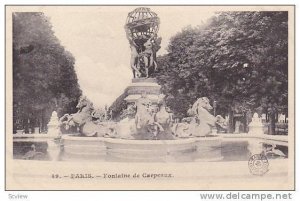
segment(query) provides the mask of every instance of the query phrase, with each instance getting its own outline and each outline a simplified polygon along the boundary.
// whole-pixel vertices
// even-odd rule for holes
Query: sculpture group
[[[67,129],[74,127],[78,130],[81,135],[87,136],[107,137],[129,139],[166,139],[166,135],[171,135],[173,139],[179,138],[200,137],[211,135],[211,128],[217,125],[225,127],[227,126],[226,120],[219,115],[215,117],[209,112],[212,108],[207,97],[203,97],[198,99],[192,106],[189,117],[183,118],[181,122],[174,122],[173,115],[162,100],[158,105],[154,104],[148,99],[146,93],[141,96],[134,105],[128,105],[122,120],[118,122],[113,121],[109,119],[101,118],[104,114],[100,115],[96,113],[92,103],[85,97],[81,97],[77,106],[79,112],[72,114],[66,114],[60,118],[60,124],[62,128]],[[150,136],[151,138],[145,138],[142,136]]]
[[[131,56],[130,65],[132,69],[134,78],[138,78],[143,77],[148,78],[152,72],[157,70],[156,56],[156,52],[160,49],[161,38],[157,36],[160,21],[156,14],[148,8],[141,7],[136,9],[128,14],[127,21],[125,27],[126,34],[129,41],[131,52]]]

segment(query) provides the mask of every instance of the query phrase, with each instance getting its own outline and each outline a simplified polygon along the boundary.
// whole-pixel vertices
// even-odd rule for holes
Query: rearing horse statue
[[[175,124],[172,130],[175,135],[175,136],[184,137],[197,136],[195,137],[208,136],[211,132],[211,127],[215,126],[216,122],[217,122],[217,118],[215,117],[208,111],[212,109],[212,108],[207,97],[201,97],[195,102],[189,110],[190,115],[191,117],[186,118],[185,117],[184,122]]]
[[[116,135],[116,131],[114,123],[110,122],[101,122],[101,119],[98,115],[97,117],[97,111],[94,110],[92,102],[90,101],[89,101],[85,96],[80,98],[77,108],[79,109],[77,113],[71,114],[66,114],[62,117],[60,119],[60,125],[63,126],[63,124],[66,128],[68,130],[70,126],[75,126],[80,129],[79,130],[80,133],[85,136],[106,136],[115,137]],[[94,121],[93,122],[93,118],[96,119],[100,119],[100,122]]]
[[[93,106],[92,102],[89,101],[85,96],[81,96],[76,108],[78,108],[78,112],[73,114],[66,114],[61,117],[59,121],[60,121],[61,125],[65,125],[67,130],[70,126],[76,126],[80,128],[86,121],[92,120],[92,115],[91,115],[94,109]]]

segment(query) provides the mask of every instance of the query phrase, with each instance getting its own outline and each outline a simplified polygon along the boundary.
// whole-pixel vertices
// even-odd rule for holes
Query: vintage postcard
[[[295,64],[294,59],[294,6],[157,6],[153,5],[131,6],[36,6],[6,5],[6,154],[6,190],[294,190],[295,186],[294,79]]]

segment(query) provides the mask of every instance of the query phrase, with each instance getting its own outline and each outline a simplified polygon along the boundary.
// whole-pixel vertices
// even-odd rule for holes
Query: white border
[[[145,201],[150,200],[200,200],[199,193],[201,193],[196,191],[190,192],[115,192],[117,191],[109,192],[76,192],[72,191],[66,192],[42,192],[44,191],[36,192],[4,192],[4,160],[0,160],[1,162],[0,166],[1,178],[0,186],[1,188],[0,200],[8,200],[8,194],[25,194],[29,195],[29,200],[67,200],[69,199],[73,201],[80,200],[80,201],[85,200],[129,200],[133,201],[137,200],[141,200]],[[2,80],[1,84],[0,103],[3,107],[0,124],[0,128],[2,128],[2,140],[0,140],[1,154],[4,157],[4,124],[5,120],[4,115],[4,102],[5,98],[4,89],[4,47],[4,5],[9,4],[87,4],[124,4],[124,1],[118,0],[102,0],[104,1],[87,0],[83,1],[75,0],[70,1],[66,0],[54,0],[50,1],[40,0],[30,0],[32,1],[17,0],[13,1],[3,0],[1,3],[1,21],[0,21],[2,29],[1,33],[2,39],[0,42],[2,47],[1,52],[1,64],[0,79]],[[200,2],[195,0],[174,0],[170,2],[163,0],[143,0],[143,2],[136,0],[135,1],[127,0],[126,4],[166,4],[170,3],[175,4],[223,4],[241,4],[245,5],[256,4],[296,4],[296,33],[298,33],[299,21],[300,21],[298,12],[299,0],[288,0],[284,1],[274,0],[262,0],[242,1],[232,0],[224,2],[224,0],[205,0]],[[296,177],[296,192],[293,196],[293,200],[300,200],[299,185],[299,181]],[[296,166],[299,170],[298,160],[299,162],[299,152],[296,146]],[[298,86],[296,78],[296,101],[300,86]],[[298,131],[298,127],[299,119],[296,118],[296,131]],[[296,56],[295,58],[300,58],[299,51],[296,51]],[[299,40],[296,40],[296,50],[299,45]],[[296,144],[299,144],[299,137],[296,136]],[[296,70],[296,76],[299,77],[299,71]],[[296,117],[299,111],[299,110],[296,106]],[[296,60],[296,69],[298,64]],[[298,175],[298,171],[296,171],[296,176]]]

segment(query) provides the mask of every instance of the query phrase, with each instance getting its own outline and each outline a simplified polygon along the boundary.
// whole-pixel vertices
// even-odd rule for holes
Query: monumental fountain
[[[35,159],[36,154],[44,160],[89,160],[112,161],[162,162],[173,161],[179,162],[186,161],[217,161],[226,158],[228,148],[233,148],[232,139],[234,139],[249,146],[245,149],[252,153],[260,153],[265,144],[272,143],[272,147],[287,145],[286,140],[279,139],[264,135],[264,126],[257,113],[253,115],[252,121],[249,125],[249,131],[248,135],[231,134],[221,135],[214,132],[216,126],[226,131],[227,121],[219,115],[213,116],[210,111],[212,107],[208,98],[200,97],[192,104],[187,112],[187,116],[179,121],[174,121],[172,113],[165,103],[165,96],[162,92],[161,87],[155,79],[154,73],[159,67],[156,61],[156,55],[160,47],[161,39],[158,35],[160,20],[156,14],[148,8],[142,7],[134,10],[128,14],[125,26],[125,30],[131,51],[130,65],[133,75],[132,81],[121,96],[114,102],[118,103],[122,99],[121,110],[111,111],[113,107],[102,109],[95,109],[92,102],[83,96],[79,100],[77,106],[78,112],[71,114],[66,114],[59,118],[54,110],[48,125],[48,134],[14,134],[14,154],[16,158]]]
[[[191,106],[187,112],[187,117],[175,122],[172,113],[165,103],[165,97],[153,74],[159,67],[156,61],[156,55],[160,47],[161,39],[158,35],[160,20],[156,14],[148,8],[140,7],[129,13],[125,25],[125,30],[131,51],[130,65],[133,75],[132,82],[125,89],[122,98],[125,107],[118,113],[114,112],[115,119],[109,109],[95,109],[92,102],[83,95],[79,100],[77,106],[78,112],[64,115],[59,119],[54,111],[48,126],[48,133],[42,141],[47,141],[47,156],[52,160],[89,160],[150,162],[185,161],[217,161],[222,159],[222,137],[211,131],[217,126],[226,129],[226,120],[219,115],[214,116],[209,112],[213,109],[207,97],[199,97]],[[250,134],[254,138],[264,127],[255,115],[249,127],[251,128]],[[249,145],[251,151],[256,150],[260,151],[263,145],[255,142]],[[31,157],[40,152],[33,143],[28,153]],[[24,141],[22,134],[16,141]],[[70,130],[74,132],[64,132]],[[37,142],[38,138],[33,140]]]
[[[25,136],[34,138],[33,142],[47,141],[47,155],[52,160],[81,160],[86,159],[90,160],[121,161],[154,162],[165,161],[217,161],[222,159],[221,150],[222,145],[221,136],[212,131],[217,126],[226,129],[226,120],[219,115],[213,116],[210,112],[212,107],[208,98],[200,97],[193,103],[187,112],[187,117],[175,122],[164,100],[165,96],[155,78],[154,73],[159,67],[156,61],[156,55],[160,47],[161,39],[158,35],[160,20],[156,14],[148,8],[140,7],[129,13],[125,25],[125,30],[131,51],[130,65],[133,75],[132,83],[124,91],[122,98],[125,107],[117,113],[113,114],[119,118],[112,118],[112,112],[108,108],[102,109],[95,109],[92,102],[85,96],[81,97],[77,105],[78,112],[73,114],[65,114],[59,119],[54,111],[48,126],[48,132],[44,139],[39,140],[40,136]],[[251,136],[254,137],[263,131],[263,126],[256,115],[249,126]],[[261,150],[262,143],[251,143],[248,150]],[[14,142],[24,141],[24,135],[15,136]],[[28,152],[35,154],[40,152],[35,150],[35,146]]]
[[[228,189],[234,184],[237,189],[244,189],[250,187],[254,189],[277,189],[290,182],[289,176],[293,174],[292,165],[289,165],[288,153],[293,153],[293,148],[288,150],[290,136],[264,135],[264,124],[259,114],[255,113],[249,126],[249,134],[221,133],[217,134],[213,131],[215,126],[226,130],[226,121],[220,116],[215,117],[211,113],[212,107],[208,98],[200,97],[190,106],[186,116],[178,122],[173,120],[171,112],[167,107],[161,87],[156,80],[154,72],[160,67],[156,62],[156,54],[160,47],[159,26],[160,20],[154,12],[147,8],[138,8],[128,14],[125,29],[131,50],[131,61],[127,68],[132,68],[133,76],[132,81],[126,88],[120,97],[122,110],[111,111],[113,107],[100,109],[95,109],[92,102],[86,97],[81,97],[77,103],[78,112],[71,114],[66,114],[59,118],[58,114],[54,111],[47,126],[47,133],[19,134],[7,135],[8,146],[12,135],[13,141],[13,153],[7,148],[7,159],[9,165],[7,175],[7,188],[11,190],[19,189],[52,190],[95,190],[132,189],[134,183],[137,189],[149,189],[153,188],[157,190],[168,189]],[[265,156],[269,160],[270,165],[265,176],[251,176],[255,170],[266,164]],[[143,175],[164,175],[166,173],[173,176],[169,178],[148,178]],[[130,178],[115,176],[122,174],[130,175]],[[12,154],[14,161],[10,160]],[[272,160],[276,158],[281,160]]]
[[[156,56],[157,52],[160,48],[161,37],[158,37],[158,33],[160,20],[156,13],[145,7],[140,7],[129,13],[126,21],[125,28],[126,35],[130,45],[131,53],[130,66],[133,73],[132,83],[125,90],[126,97],[123,99],[126,101],[127,107],[121,111],[123,117],[118,121],[114,121],[104,112],[100,113],[95,110],[92,103],[85,97],[81,97],[77,106],[78,112],[72,115],[67,114],[60,118],[60,125],[64,128],[77,127],[78,134],[62,135],[63,151],[64,155],[92,158],[102,157],[117,158],[122,160],[139,161],[171,161],[178,157],[184,158],[186,154],[192,155],[196,152],[203,152],[203,157],[199,160],[218,160],[221,158],[220,149],[215,149],[220,146],[220,140],[218,137],[211,135],[211,129],[219,118],[215,117],[209,112],[212,108],[207,97],[200,97],[193,105],[191,109],[192,115],[186,118],[181,122],[174,122],[171,114],[166,108],[164,96],[161,92],[161,87],[152,75],[159,67],[156,62]]]

